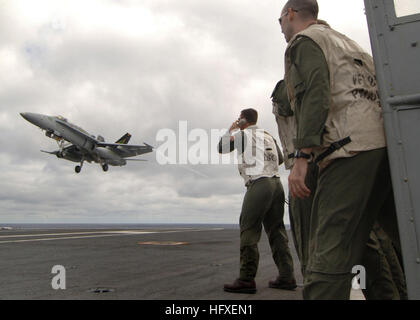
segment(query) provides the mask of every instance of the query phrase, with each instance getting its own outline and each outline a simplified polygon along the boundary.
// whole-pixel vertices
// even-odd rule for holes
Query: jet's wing
[[[131,145],[116,143],[108,143],[100,141],[91,136],[85,132],[82,131],[78,128],[64,121],[57,119],[56,122],[77,135],[84,138],[92,143],[98,147],[106,147],[110,148],[119,155],[123,157],[132,157],[134,156],[152,152],[153,151],[153,147],[147,144],[143,145]]]
[[[140,155],[148,153],[153,152],[153,147],[149,145],[145,144],[146,145],[129,145],[125,144],[107,143],[102,143],[101,142],[97,143],[98,148],[99,147],[106,147],[110,148],[115,152],[121,156],[124,157],[130,157],[138,155]]]
[[[56,155],[56,156],[63,153],[64,152],[75,152],[79,151],[75,145],[72,144],[65,147],[61,150],[51,151],[40,150],[41,152],[49,154]]]
[[[59,156],[57,155],[61,152],[57,150],[58,151],[51,151],[53,152],[42,150],[40,150],[41,152],[49,154]]]
[[[88,152],[86,152],[81,149],[75,145],[70,145],[60,150],[52,151],[48,151],[42,150],[40,151],[49,154],[54,155],[61,159],[61,158],[74,162],[80,162],[83,160],[88,162],[92,162],[92,161],[96,162],[96,159]]]
[[[76,134],[85,138],[93,143],[97,144],[100,141],[96,140],[93,136],[91,136],[85,132],[68,123],[68,122],[57,119],[56,118],[56,122],[60,125],[71,131]]]

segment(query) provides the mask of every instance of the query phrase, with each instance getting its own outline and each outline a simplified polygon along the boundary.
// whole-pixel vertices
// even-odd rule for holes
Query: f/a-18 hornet
[[[65,118],[61,116],[50,116],[33,113],[20,113],[23,118],[45,131],[46,136],[57,141],[60,150],[51,152],[40,150],[43,152],[55,155],[60,158],[79,163],[75,168],[75,173],[80,173],[83,165],[84,161],[100,163],[104,172],[108,171],[108,165],[115,166],[122,166],[126,165],[127,161],[146,161],[141,159],[125,159],[127,158],[152,152],[153,147],[145,143],[142,145],[128,145],[131,135],[128,133],[114,143],[106,143],[103,137],[99,135],[96,137],[90,134],[81,128],[71,123]]]

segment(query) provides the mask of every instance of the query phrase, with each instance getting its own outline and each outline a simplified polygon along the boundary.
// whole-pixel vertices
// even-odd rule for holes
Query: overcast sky
[[[271,91],[284,74],[283,56],[286,46],[278,21],[284,1],[271,0],[52,0],[0,0],[0,225],[11,223],[69,223],[237,223],[245,188],[235,165],[161,166],[157,164],[154,153],[142,157],[149,162],[133,162],[124,167],[111,167],[105,174],[99,165],[85,163],[81,174],[74,174],[74,163],[40,152],[40,150],[56,150],[57,144],[20,116],[18,112],[31,112],[64,116],[94,135],[102,134],[107,141],[114,142],[128,131],[133,135],[131,143],[140,144],[144,141],[157,147],[156,134],[162,128],[177,130],[179,121],[188,121],[188,129],[201,128],[206,130],[228,128],[243,107],[255,107],[260,113],[259,126],[278,137],[270,100]],[[342,1],[332,0],[319,0],[320,18],[328,21],[335,29],[348,35],[370,52],[370,45],[363,0]],[[282,168],[282,180],[287,193],[287,172]]]

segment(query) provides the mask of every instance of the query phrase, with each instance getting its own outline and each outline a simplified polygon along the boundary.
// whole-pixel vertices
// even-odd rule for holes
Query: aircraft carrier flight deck
[[[294,261],[295,275],[299,287],[294,291],[279,290],[268,288],[268,281],[274,279],[277,275],[267,238],[263,231],[259,245],[260,259],[258,274],[256,278],[257,294],[231,294],[223,291],[223,284],[232,282],[239,274],[239,231],[236,227],[202,226],[187,227],[183,226],[145,227],[109,227],[83,228],[63,227],[55,228],[38,226],[29,228],[23,227],[3,228],[0,232],[0,299],[5,300],[302,300],[302,278],[296,253],[289,233],[289,243]],[[353,299],[358,299],[360,295],[356,292],[352,294]],[[64,275],[64,281],[57,281],[56,277]]]
[[[46,300],[87,299],[196,300],[294,300],[301,299],[301,286],[294,291],[277,290],[268,288],[268,281],[277,276],[266,235],[262,234],[262,239],[259,245],[260,253],[260,263],[257,278],[257,294],[231,294],[223,291],[223,284],[231,282],[238,276],[239,260],[239,230],[234,228],[200,227],[166,227],[162,228],[111,228],[79,229],[19,228],[0,230],[0,299],[6,300],[13,299],[39,299]],[[65,274],[65,289],[53,289],[54,278],[59,272],[53,273],[54,266],[62,266]],[[293,244],[289,243],[293,252],[297,282],[303,283]]]

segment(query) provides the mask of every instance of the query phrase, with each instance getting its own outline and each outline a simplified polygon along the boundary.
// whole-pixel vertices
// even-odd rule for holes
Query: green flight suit
[[[254,182],[248,187],[244,199],[240,219],[240,279],[246,281],[252,280],[255,278],[258,266],[259,256],[257,245],[260,239],[263,224],[268,237],[274,261],[278,269],[281,280],[290,281],[295,281],[294,274],[293,261],[288,244],[288,238],[283,221],[284,213],[284,202],[285,198],[283,188],[278,177],[272,178],[263,178]]]
[[[284,211],[285,197],[283,188],[279,177],[264,177],[247,183],[247,190],[243,201],[240,219],[240,272],[239,279],[243,281],[253,281],[257,273],[259,258],[258,243],[261,237],[262,227],[263,225],[267,235],[272,253],[273,259],[277,267],[279,275],[279,279],[288,282],[295,282],[293,261],[288,244],[288,238],[284,223]],[[231,141],[225,146],[222,138],[219,143],[218,148],[219,153],[233,152],[236,147],[239,154],[245,151],[246,141],[242,135],[241,141]],[[280,164],[284,161],[277,143],[276,144]]]
[[[308,163],[308,172],[305,181],[306,186],[312,191],[311,195],[307,198],[303,199],[289,197],[289,215],[295,247],[301,264],[301,271],[304,278],[305,276],[309,253],[308,250],[310,227],[310,220],[312,204],[317,184],[318,173],[318,169],[317,165],[313,163]]]
[[[363,264],[366,268],[367,276],[366,282],[367,288],[363,292],[367,300],[388,300],[395,299],[408,300],[406,283],[403,270],[399,258],[390,238],[380,226],[378,223],[375,223],[372,231],[371,231],[366,250],[363,257]]]
[[[396,224],[395,215],[395,209],[386,204],[388,199],[393,197],[386,148],[361,153],[352,158],[334,160],[320,175],[318,186],[315,196],[311,219],[310,247],[311,253],[309,260],[305,281],[304,299],[348,299],[353,276],[350,272],[355,265],[363,265],[363,257],[373,224],[379,215],[389,216]],[[368,270],[374,263],[366,266],[366,272],[376,275]],[[377,267],[384,266],[378,262]]]

